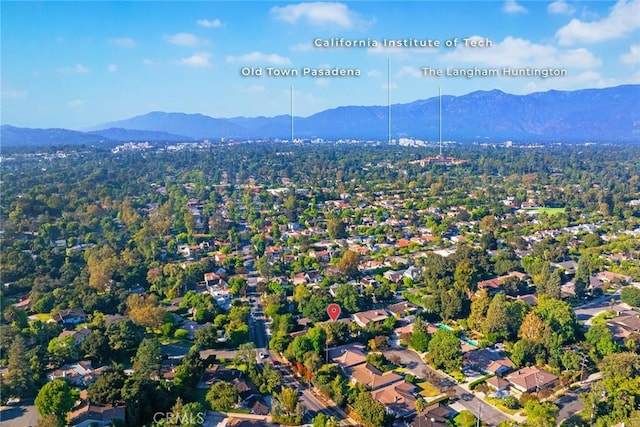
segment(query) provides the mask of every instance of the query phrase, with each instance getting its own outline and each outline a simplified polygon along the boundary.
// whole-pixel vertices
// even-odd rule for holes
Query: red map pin
[[[341,312],[341,307],[337,304],[333,303],[327,306],[327,312],[332,321],[335,321],[340,316]]]

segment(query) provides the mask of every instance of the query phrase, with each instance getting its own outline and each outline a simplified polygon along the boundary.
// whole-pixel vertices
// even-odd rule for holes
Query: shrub
[[[510,395],[506,397],[505,397],[503,401],[504,406],[509,409],[518,409],[520,406],[518,400],[515,396]]]
[[[179,339],[187,339],[188,337],[188,331],[184,329],[177,329],[174,333],[174,338]]]

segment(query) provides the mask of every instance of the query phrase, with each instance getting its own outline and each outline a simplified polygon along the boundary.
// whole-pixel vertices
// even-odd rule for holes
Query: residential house
[[[391,313],[398,318],[403,318],[407,316],[413,315],[417,312],[419,307],[415,304],[408,301],[403,301],[398,303],[389,305],[390,306],[385,307],[385,310]]]
[[[486,383],[489,387],[491,389],[497,392],[501,392],[506,390],[509,388],[510,384],[509,382],[502,378],[497,376],[494,376],[487,379]]]
[[[640,314],[634,310],[626,310],[628,311],[619,312],[616,317],[607,321],[606,325],[611,331],[615,340],[619,342],[623,342],[633,334],[640,334]]]
[[[365,347],[355,344],[350,344],[330,349],[328,357],[334,363],[335,363],[344,371],[366,362],[366,354],[362,351]]]
[[[550,387],[554,386],[558,378],[554,375],[543,370],[535,366],[523,368],[509,374],[505,378],[511,385],[516,390],[523,393],[526,392],[536,392],[544,388]]]
[[[571,260],[570,261],[566,261],[552,264],[552,268],[556,269],[558,268],[563,270],[565,275],[574,275],[576,272],[578,265],[579,264],[575,261]]]
[[[512,370],[515,364],[507,357],[502,355],[498,351],[487,348],[470,351],[464,354],[464,358],[463,365],[489,374],[503,374]]]
[[[396,271],[392,270],[387,270],[383,275],[383,277],[390,281],[390,282],[397,283],[402,280],[405,270],[400,270]]]
[[[385,387],[375,390],[371,392],[373,398],[385,406],[387,413],[394,415],[399,418],[401,418],[409,415],[415,411],[416,398],[414,394],[416,387],[412,384],[404,380],[401,380],[393,383]]]
[[[526,280],[527,275],[523,273],[515,271],[512,271],[505,275],[482,281],[478,282],[477,286],[479,290],[486,289],[491,295],[500,291],[504,283],[509,279],[513,277],[517,278],[519,280]]]
[[[260,392],[252,382],[241,377],[232,380],[232,383],[238,392],[241,400],[245,406],[252,398],[260,398],[261,396]]]
[[[52,381],[56,379],[64,379],[74,386],[85,387],[94,382],[96,378],[104,369],[94,370],[91,361],[86,360],[75,363],[66,364],[55,370],[51,371],[46,374],[48,381]]]
[[[124,425],[125,418],[126,406],[97,405],[89,403],[85,403],[68,414],[68,425],[71,427],[99,427],[111,425],[116,420],[121,420]]]
[[[420,275],[422,270],[414,266],[410,266],[404,271],[403,276],[415,281]]]
[[[352,314],[352,318],[359,326],[363,327],[367,327],[370,322],[377,326],[383,323],[386,319],[390,317],[388,313],[383,309],[376,309],[372,310],[366,311]]]
[[[67,326],[73,326],[82,323],[86,322],[86,314],[83,309],[79,308],[72,308],[70,309],[65,309],[61,310],[55,315],[53,319],[58,323]]]
[[[430,405],[422,412],[406,420],[404,425],[407,427],[448,427],[451,425],[449,420],[457,413],[449,407],[441,403],[435,403]]]
[[[76,331],[64,330],[59,334],[58,338],[63,338],[67,336],[73,336],[74,344],[77,345],[81,344],[90,334],[92,332],[86,327]]]
[[[622,285],[630,283],[632,279],[630,276],[615,273],[608,271],[604,271],[596,274],[590,277],[588,289],[592,290],[605,287],[611,284],[618,284]]]
[[[242,372],[234,368],[229,369],[221,365],[212,365],[214,366],[207,367],[204,372],[200,383],[198,384],[198,388],[204,388],[209,389],[216,381],[224,381],[231,382],[236,379],[242,377]],[[212,351],[210,350],[205,350],[200,352],[200,356],[204,361],[209,357]]]
[[[180,326],[182,327],[180,328],[187,330],[188,334],[188,338],[193,341],[196,331],[197,331],[204,328],[208,326],[211,326],[213,324],[211,322],[207,322],[203,324],[199,324],[193,321],[189,321]]]
[[[384,372],[384,373],[368,363],[358,365],[350,370],[350,376],[352,382],[360,383],[372,391],[377,390],[394,383],[402,380],[403,377],[391,371]]]

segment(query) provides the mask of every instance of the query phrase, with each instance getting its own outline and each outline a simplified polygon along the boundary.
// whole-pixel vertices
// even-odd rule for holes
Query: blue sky
[[[553,1],[499,1],[253,2],[249,1],[221,2],[48,2],[1,2],[1,122],[17,126],[82,128],[156,111],[199,113],[217,117],[289,115],[291,85],[294,89],[295,115],[304,116],[342,105],[387,105],[387,62],[391,63],[391,103],[404,103],[437,96],[439,86],[444,94],[461,95],[477,90],[501,89],[506,92],[520,94],[556,89],[569,90],[640,83],[640,0],[609,2],[557,0]],[[520,67],[567,69],[567,76],[543,79],[536,77],[424,77],[421,68],[485,68]],[[459,46],[450,48],[320,48],[312,46],[315,38],[360,40],[405,39],[459,40]],[[243,77],[239,71],[244,67],[304,68],[359,68],[361,77]],[[477,48],[461,47],[461,38],[490,38],[493,47]]]

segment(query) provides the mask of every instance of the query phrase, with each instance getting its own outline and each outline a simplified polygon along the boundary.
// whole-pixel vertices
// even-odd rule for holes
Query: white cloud
[[[190,33],[177,33],[172,35],[165,35],[164,37],[166,41],[172,44],[179,46],[194,46],[199,44],[199,41],[198,37]]]
[[[329,79],[325,78],[320,78],[316,80],[315,84],[320,87],[325,87],[329,85],[330,81]]]
[[[210,65],[209,60],[211,56],[208,52],[198,52],[187,58],[183,58],[178,61],[182,64],[194,67],[206,67]]]
[[[417,68],[409,66],[404,66],[400,68],[400,70],[396,73],[396,77],[399,78],[407,76],[417,78],[423,77],[421,71]]]
[[[145,59],[147,58],[143,59],[143,64],[146,66],[151,66],[155,65],[155,62],[149,59]]]
[[[503,12],[511,14],[521,13],[525,13],[528,12],[526,8],[519,4],[518,4],[516,0],[505,0],[503,7]]]
[[[83,104],[84,106],[84,101],[83,101],[79,99],[75,99],[68,102],[67,105],[70,107],[77,108],[82,106]]]
[[[333,24],[343,28],[353,28],[358,18],[345,4],[334,2],[311,2],[279,7],[273,7],[270,12],[275,19],[282,20],[293,25],[302,19],[309,23],[314,25]]]
[[[108,39],[109,43],[116,46],[121,47],[129,48],[134,47],[137,45],[136,41],[131,38],[127,37],[123,37],[119,38],[114,38]]]
[[[622,63],[629,64],[639,64],[640,62],[640,44],[638,45],[634,45],[630,46],[630,49],[628,53],[623,54],[620,56],[620,60]]]
[[[379,78],[380,78],[383,76],[382,72],[381,72],[377,70],[371,70],[373,71],[369,71],[367,74],[368,77]]]
[[[117,72],[118,70],[118,69],[117,65],[113,64],[110,64],[107,69],[109,73]]]
[[[276,54],[268,54],[260,52],[255,51],[244,55],[236,56],[227,56],[226,61],[230,63],[250,63],[257,62],[268,63],[276,65],[286,65],[291,63],[290,59]]]
[[[23,99],[27,97],[28,95],[28,91],[24,90],[12,89],[1,90],[1,96],[2,98],[11,99]]]
[[[561,45],[569,45],[581,42],[593,43],[598,42],[621,38],[640,28],[640,0],[620,0],[612,7],[608,16],[592,22],[585,22],[579,19],[572,19],[568,24],[557,31],[556,35]]]
[[[568,4],[565,0],[557,0],[547,5],[547,11],[552,14],[559,14],[570,15],[574,13],[575,9]]]
[[[388,89],[393,90],[398,89],[399,86],[395,83],[392,83],[389,85],[386,83],[382,85],[381,88],[386,89]]]
[[[211,20],[203,19],[199,19],[201,20],[197,20],[197,25],[204,27],[211,28],[217,28],[223,26],[223,23],[218,19]]]
[[[470,63],[474,66],[483,65],[494,67],[506,66],[515,67],[529,67],[590,68],[600,66],[602,61],[596,57],[588,50],[583,48],[564,50],[551,45],[538,44],[522,39],[509,36],[499,43],[494,42],[492,48],[471,48],[459,47],[454,51],[443,55],[441,59],[446,63]],[[484,40],[484,37],[474,36],[470,39]]]
[[[90,72],[89,68],[86,67],[81,64],[75,64],[74,66],[68,67],[63,67],[58,69],[57,71],[61,73],[70,74],[86,74]]]

